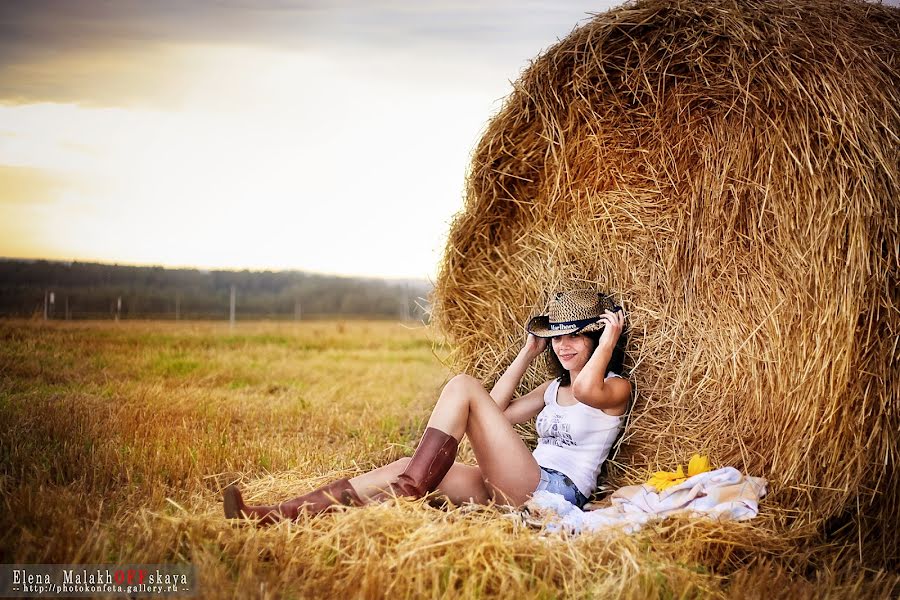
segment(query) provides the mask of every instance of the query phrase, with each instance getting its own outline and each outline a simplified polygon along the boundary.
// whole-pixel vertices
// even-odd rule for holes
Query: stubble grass
[[[202,598],[416,597],[620,598],[755,597],[773,580],[781,583],[774,597],[878,596],[897,582],[882,573],[862,573],[851,577],[827,570],[802,576],[772,556],[752,556],[752,542],[740,549],[741,524],[725,526],[676,521],[636,535],[548,536],[522,526],[495,507],[436,507],[424,502],[393,501],[262,529],[233,524],[222,517],[221,489],[239,481],[249,502],[266,503],[287,499],[341,476],[352,476],[411,453],[449,371],[442,363],[442,350],[428,329],[385,322],[240,323],[234,330],[216,323],[51,323],[0,320],[0,495],[0,563],[194,563]],[[472,462],[471,448],[464,443],[460,458]],[[691,545],[679,543],[689,529]]]

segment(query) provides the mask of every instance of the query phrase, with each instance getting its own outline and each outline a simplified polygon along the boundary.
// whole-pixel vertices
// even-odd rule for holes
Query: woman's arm
[[[631,384],[626,379],[612,378],[606,382],[607,367],[624,325],[624,314],[620,311],[612,312],[606,311],[601,319],[605,322],[604,331],[592,356],[573,382],[573,394],[577,400],[592,407],[609,411],[624,410],[631,395]]]
[[[504,412],[504,415],[511,424],[520,424],[528,421],[539,413],[545,406],[544,399],[544,395],[552,380],[541,385],[527,394],[511,401],[509,405]]]
[[[529,333],[526,341],[519,353],[490,391],[490,395],[503,412],[507,408],[524,374],[531,362],[547,348],[547,339],[539,338]]]

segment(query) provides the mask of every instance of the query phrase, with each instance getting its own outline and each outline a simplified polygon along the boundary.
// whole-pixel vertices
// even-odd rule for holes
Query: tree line
[[[423,280],[402,280],[398,281],[321,275],[297,271],[233,271],[124,266],[95,263],[0,259],[0,317],[44,317],[56,319],[112,318],[169,319],[229,319],[232,286],[235,292],[235,312],[238,319],[288,319],[336,316],[425,320],[428,312],[427,299],[432,286]]]

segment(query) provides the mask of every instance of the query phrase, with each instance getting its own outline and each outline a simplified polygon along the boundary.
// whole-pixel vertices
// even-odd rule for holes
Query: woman
[[[632,385],[619,375],[624,354],[623,313],[609,298],[590,289],[557,293],[551,300],[547,314],[530,319],[526,343],[489,394],[477,379],[464,375],[454,376],[443,389],[414,455],[350,479],[342,479],[280,505],[247,506],[234,484],[225,489],[224,500],[226,518],[259,517],[261,524],[297,518],[301,512],[316,514],[340,505],[358,506],[394,495],[418,498],[436,490],[454,502],[524,504],[536,490],[558,492],[581,509],[595,489],[599,471],[623,425]],[[560,375],[516,399],[512,397],[528,366],[547,348],[550,338],[550,360]],[[539,443],[533,454],[512,427],[537,416]],[[468,434],[478,465],[471,466],[455,462],[458,442]]]

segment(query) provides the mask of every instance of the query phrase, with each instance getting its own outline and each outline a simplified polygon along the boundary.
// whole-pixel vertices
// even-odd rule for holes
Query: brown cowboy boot
[[[452,436],[436,428],[427,427],[411,460],[403,473],[389,486],[388,491],[396,495],[415,498],[420,498],[433,491],[451,468],[455,460],[459,441]]]
[[[229,485],[224,491],[224,508],[226,518],[233,519],[255,517],[260,519],[259,525],[272,524],[284,519],[296,520],[301,512],[313,515],[328,511],[336,505],[355,506],[360,506],[364,504],[350,483],[349,479],[343,478],[306,494],[277,505],[271,505],[249,506],[244,503],[239,488],[235,485]]]

